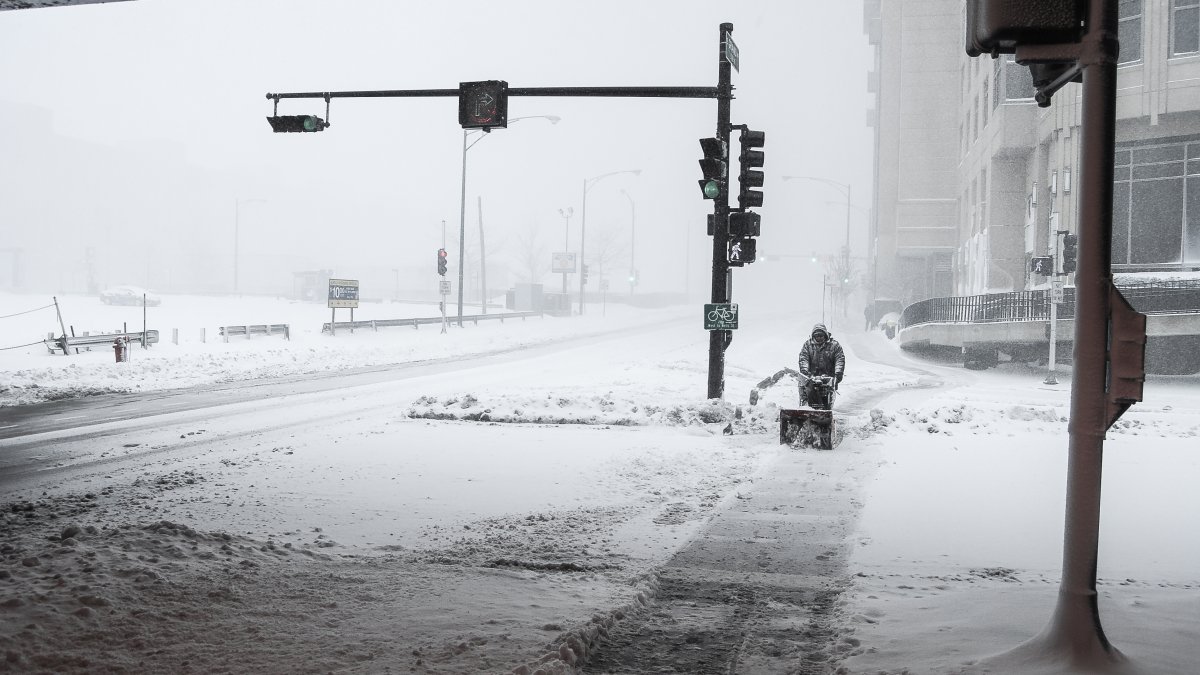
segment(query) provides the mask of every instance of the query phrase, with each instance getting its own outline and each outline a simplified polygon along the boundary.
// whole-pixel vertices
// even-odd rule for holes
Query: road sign
[[[737,46],[733,41],[731,36],[726,33],[723,54],[724,60],[731,64],[734,69],[740,72],[739,61],[739,51]]]
[[[610,287],[609,280],[603,278],[600,282],[600,291],[608,291]]]
[[[1051,282],[1051,301],[1056,304],[1060,304],[1064,302],[1064,282],[1060,279],[1053,279]]]
[[[337,279],[330,278],[328,288],[328,302],[327,307],[332,308],[357,308],[359,297],[359,280]]]
[[[442,280],[439,282],[440,292],[441,295],[449,295],[451,292],[451,282],[448,280]]]
[[[460,82],[459,95],[459,116],[460,124],[464,129],[477,128],[507,128],[508,84],[504,81]]]
[[[704,330],[733,330],[738,328],[738,305],[734,303],[705,303],[704,308]]]
[[[552,254],[552,273],[574,273],[576,270],[576,254],[572,252],[557,252]]]

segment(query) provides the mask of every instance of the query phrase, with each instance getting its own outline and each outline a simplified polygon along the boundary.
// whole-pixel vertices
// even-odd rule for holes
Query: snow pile
[[[482,401],[475,394],[465,393],[442,397],[422,396],[414,402],[408,413],[410,418],[533,424],[580,424],[626,426],[645,425],[719,427],[727,434],[751,434],[764,433],[773,428],[778,416],[778,409],[774,405],[758,406],[735,405],[723,400],[714,400],[665,405],[657,401],[628,395],[616,395],[610,391],[604,394],[570,393],[507,394]]]

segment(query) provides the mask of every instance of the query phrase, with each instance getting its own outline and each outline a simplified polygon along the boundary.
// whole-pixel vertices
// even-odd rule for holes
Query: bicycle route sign
[[[704,330],[734,330],[738,328],[738,305],[734,303],[705,303],[704,308]]]

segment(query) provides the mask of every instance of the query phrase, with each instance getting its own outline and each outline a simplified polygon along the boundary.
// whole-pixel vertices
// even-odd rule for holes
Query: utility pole
[[[728,255],[728,233],[730,179],[726,179],[722,184],[720,193],[714,200],[714,217],[711,285],[711,304],[730,303]],[[721,23],[718,50],[718,71],[716,136],[728,149],[731,133],[732,65],[727,57],[727,42],[731,41],[733,23]],[[707,397],[711,399],[723,398],[725,352],[732,338],[732,330],[710,330],[709,361]]]

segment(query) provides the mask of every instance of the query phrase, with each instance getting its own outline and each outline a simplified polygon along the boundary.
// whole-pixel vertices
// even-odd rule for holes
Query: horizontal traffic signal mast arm
[[[717,98],[718,91],[717,87],[510,87],[506,89],[507,96],[580,97],[638,97],[661,98]],[[461,93],[459,88],[451,89],[425,89],[362,91],[266,93],[266,98],[271,100],[316,98],[316,99],[339,98],[431,97],[458,97]]]

